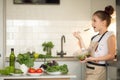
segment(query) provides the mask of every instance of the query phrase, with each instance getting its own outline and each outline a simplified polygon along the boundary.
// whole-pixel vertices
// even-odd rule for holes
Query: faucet
[[[58,54],[56,55],[61,55],[59,56],[63,58],[64,54],[65,56],[66,54],[63,50],[63,39],[65,44],[65,38],[64,34],[61,38],[61,51],[56,53]]]

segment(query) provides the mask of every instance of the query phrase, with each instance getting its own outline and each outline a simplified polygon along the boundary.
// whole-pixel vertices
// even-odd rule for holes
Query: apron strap
[[[103,37],[108,31],[106,31],[100,38],[98,41],[98,43],[100,42]],[[95,47],[95,52],[97,49],[99,44],[98,44],[96,48]]]
[[[98,41],[99,43],[103,37],[108,31],[106,31],[100,38]]]

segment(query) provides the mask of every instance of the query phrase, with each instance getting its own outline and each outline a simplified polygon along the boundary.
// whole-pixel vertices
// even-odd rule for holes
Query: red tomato
[[[42,73],[44,71],[40,68],[39,68],[35,71],[38,73]]]
[[[35,73],[37,71],[33,68],[29,68],[28,72],[31,73]]]

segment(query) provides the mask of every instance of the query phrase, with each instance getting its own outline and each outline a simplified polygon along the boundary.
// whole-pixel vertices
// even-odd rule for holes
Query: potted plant
[[[51,51],[54,46],[52,42],[51,41],[49,42],[45,42],[42,44],[43,48],[43,51],[47,52],[46,53],[46,55],[51,55],[52,53],[52,51]]]

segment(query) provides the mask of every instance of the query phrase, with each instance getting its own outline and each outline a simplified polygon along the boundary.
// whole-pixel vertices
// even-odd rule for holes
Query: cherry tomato
[[[36,71],[36,73],[42,73],[44,71],[40,68],[39,67]]]
[[[33,68],[29,68],[28,72],[31,73],[35,73],[37,71]]]

